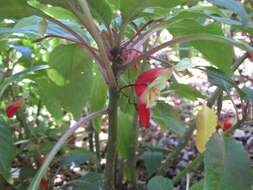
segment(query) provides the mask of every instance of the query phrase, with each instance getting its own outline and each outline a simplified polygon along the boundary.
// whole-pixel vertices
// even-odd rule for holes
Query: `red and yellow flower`
[[[160,91],[164,89],[165,88],[167,84],[167,80],[171,77],[171,69],[165,68],[155,68],[142,73],[137,79],[135,83],[135,91],[137,98],[137,110],[139,117],[140,125],[145,128],[149,128],[150,126],[150,108],[156,105],[156,101],[159,97],[160,95]]]

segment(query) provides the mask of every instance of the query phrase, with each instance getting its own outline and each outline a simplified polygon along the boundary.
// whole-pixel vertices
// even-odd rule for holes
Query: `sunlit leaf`
[[[9,18],[10,19],[15,18],[13,19],[21,18],[26,16],[30,16],[34,14],[36,10],[32,8],[32,7],[27,4],[27,0],[0,0],[0,20],[1,20],[5,18]]]
[[[201,153],[205,151],[207,142],[208,142],[212,135],[216,130],[217,122],[217,117],[214,111],[213,111],[208,107],[204,105],[200,111],[198,113],[196,119],[196,130],[197,130],[195,139],[195,143],[198,150]]]
[[[162,0],[120,0],[120,9],[122,13],[123,20],[127,19],[128,20],[132,19],[135,16],[139,13],[146,8],[157,8],[161,7],[166,8],[171,8],[175,6],[184,4],[187,1],[183,0],[172,0],[168,1]]]
[[[49,63],[50,67],[54,70],[53,74],[50,70],[49,72],[49,77],[43,77],[37,80],[39,92],[45,105],[55,118],[61,118],[63,110],[70,112],[78,119],[82,110],[86,104],[90,95],[92,83],[92,74],[91,70],[92,68],[91,61],[84,49],[78,46],[70,44],[72,45],[63,45],[59,46],[51,53]],[[73,96],[73,92],[78,92]]]

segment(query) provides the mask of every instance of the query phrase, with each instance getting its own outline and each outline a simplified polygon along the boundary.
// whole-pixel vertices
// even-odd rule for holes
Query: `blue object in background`
[[[9,47],[14,49],[19,52],[26,58],[31,58],[32,54],[32,50],[28,47],[27,46],[15,45],[10,45]]]

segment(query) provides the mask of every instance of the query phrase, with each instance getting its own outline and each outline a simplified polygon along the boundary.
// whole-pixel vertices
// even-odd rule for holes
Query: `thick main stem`
[[[119,93],[116,87],[111,87],[109,91],[109,134],[107,148],[106,162],[105,173],[105,190],[115,190],[115,167],[117,139],[117,114]]]
[[[129,145],[130,159],[126,161],[128,162],[126,163],[129,168],[130,176],[129,181],[129,185],[128,189],[131,190],[136,190],[137,188],[137,182],[136,165],[137,159],[136,152],[138,141],[138,130],[137,125],[138,117],[136,111],[134,113],[132,127],[132,133],[131,135],[132,143]]]

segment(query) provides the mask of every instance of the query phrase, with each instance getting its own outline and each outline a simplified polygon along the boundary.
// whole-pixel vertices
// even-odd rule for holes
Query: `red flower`
[[[149,128],[150,126],[150,108],[155,105],[155,102],[157,98],[158,98],[160,94],[160,90],[164,89],[166,86],[166,81],[170,78],[171,74],[170,70],[166,68],[156,68],[142,73],[137,79],[135,83],[135,92],[138,99],[137,102],[137,110],[139,117],[140,125],[145,128]]]
[[[224,120],[224,124],[223,129],[224,132],[228,131],[232,126],[232,122],[230,118],[229,120],[228,118]]]
[[[6,110],[6,113],[9,118],[13,117],[17,112],[18,110],[24,106],[25,102],[24,98],[20,97],[17,98],[17,99],[11,102],[8,106]]]
[[[146,107],[146,104],[145,104],[140,101],[138,101],[137,104],[137,110],[139,117],[140,126],[141,126],[145,128],[149,128],[150,126],[150,109]]]

